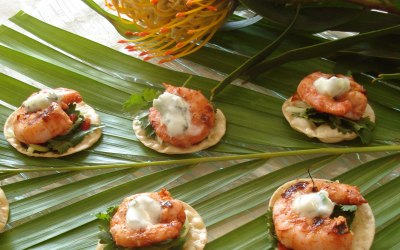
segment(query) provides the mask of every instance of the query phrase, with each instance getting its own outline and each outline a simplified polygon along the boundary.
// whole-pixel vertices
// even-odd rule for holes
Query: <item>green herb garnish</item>
[[[348,224],[349,228],[354,218],[357,207],[356,205],[335,205],[334,209],[330,217],[331,218],[342,216],[346,218],[347,226]]]
[[[138,94],[132,94],[128,100],[123,104],[123,109],[130,112],[134,114],[140,112],[136,117],[140,122],[141,126],[145,131],[146,136],[151,138],[155,138],[155,134],[154,130],[149,121],[148,116],[149,113],[148,110],[152,105],[153,100],[157,98],[161,93],[161,91],[155,89],[149,88],[145,88],[142,93]]]
[[[355,205],[341,205],[340,207],[342,211],[347,212],[355,212],[357,210],[357,206]]]
[[[103,125],[94,125],[92,124],[89,130],[80,130],[79,126],[78,128],[63,136],[59,136],[49,140],[47,146],[52,150],[56,151],[60,154],[62,154],[66,152],[69,148],[73,147],[78,144],[83,140],[85,136],[89,134],[95,130],[99,128],[104,127]]]
[[[71,103],[73,104],[69,104],[67,109],[63,111],[65,111],[68,115],[74,114],[78,116],[80,115],[80,111],[76,109],[76,103]]]
[[[99,230],[98,237],[99,239],[101,244],[105,244],[106,245],[104,249],[123,249],[125,248],[120,248],[116,246],[109,231],[109,224],[112,217],[114,215],[118,208],[118,206],[114,206],[107,208],[106,212],[102,213],[101,212],[94,215],[98,218],[99,226]]]
[[[149,113],[148,110],[146,111],[144,111],[139,115],[135,118],[138,119],[140,122],[141,128],[145,130],[145,133],[147,137],[155,139],[156,137],[156,135],[153,127],[152,127],[148,117]]]
[[[293,113],[292,116],[299,117],[307,119],[313,122],[317,127],[323,124],[327,124],[333,129],[337,129],[343,134],[355,132],[360,138],[363,144],[368,144],[372,139],[372,131],[375,127],[375,123],[370,120],[369,117],[364,117],[357,121],[333,115],[326,113],[319,112],[313,108],[308,108],[302,113]]]
[[[134,114],[141,110],[144,110],[150,108],[152,104],[152,101],[158,97],[161,93],[161,91],[155,89],[149,88],[145,88],[142,93],[138,94],[132,94],[128,100],[123,104],[123,109],[130,112]]]

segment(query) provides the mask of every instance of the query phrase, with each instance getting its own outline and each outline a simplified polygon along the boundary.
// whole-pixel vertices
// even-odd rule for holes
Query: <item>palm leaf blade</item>
[[[377,232],[374,249],[397,247],[399,241],[393,232],[398,229],[398,213],[399,201],[396,189],[400,178],[389,178],[399,170],[398,154],[365,154],[331,155],[292,156],[278,159],[222,162],[188,165],[100,171],[92,171],[58,173],[54,171],[44,177],[35,173],[22,175],[27,180],[19,180],[2,186],[11,202],[11,216],[7,230],[0,235],[0,249],[80,248],[93,249],[97,242],[97,223],[93,214],[118,203],[126,196],[133,193],[154,191],[166,185],[174,196],[191,204],[202,214],[211,235],[208,249],[219,249],[226,246],[233,248],[268,248],[271,243],[265,232],[264,215],[268,200],[275,188],[287,180],[307,176],[307,168],[316,177],[339,179],[343,182],[359,185],[373,208],[377,221]],[[24,13],[20,13],[11,20],[24,29],[54,46],[57,51],[41,42],[37,42],[18,32],[5,27],[0,28],[1,55],[0,63],[49,87],[62,86],[78,89],[87,101],[96,108],[106,126],[102,140],[92,148],[76,155],[46,161],[19,155],[6,142],[2,134],[0,146],[0,164],[2,168],[39,167],[51,168],[87,165],[109,164],[192,158],[199,158],[220,153],[244,153],[282,150],[282,148],[317,148],[328,146],[301,136],[287,125],[280,112],[283,99],[291,94],[300,77],[316,69],[332,71],[336,64],[315,58],[299,63],[290,63],[261,76],[256,82],[273,94],[266,94],[236,86],[228,86],[216,98],[216,105],[222,109],[228,118],[228,131],[222,142],[209,150],[187,156],[167,156],[158,154],[142,146],[131,131],[131,115],[121,112],[122,103],[133,92],[138,92],[151,85],[158,87],[160,83],[166,81],[179,85],[188,78],[188,74],[162,68],[133,58],[101,45],[49,25]],[[399,143],[398,89],[392,86],[370,84],[367,76],[361,74],[360,79],[366,84],[371,98],[378,115],[379,124],[375,132],[375,145]],[[4,125],[5,118],[29,95],[37,89],[28,84],[0,73],[0,101],[0,125]],[[248,58],[211,48],[204,48],[191,58],[207,67],[216,68],[225,73],[229,73]],[[242,37],[235,45],[224,39],[217,41],[223,47],[249,48],[249,56],[257,49],[251,47],[254,37]],[[189,85],[202,90],[207,94],[217,81],[195,75]],[[298,45],[313,44],[315,40],[305,37],[300,37],[283,46],[284,50]],[[267,27],[258,24],[242,29],[252,34]],[[268,36],[261,34],[262,41],[268,43]],[[10,174],[2,174],[1,179],[8,180]],[[226,221],[232,223],[233,227],[225,226]],[[219,59],[211,60],[216,52]],[[350,145],[360,145],[356,142]]]

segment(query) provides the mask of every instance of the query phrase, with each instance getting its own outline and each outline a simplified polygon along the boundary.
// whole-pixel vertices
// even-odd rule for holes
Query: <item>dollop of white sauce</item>
[[[332,97],[336,97],[341,95],[349,91],[350,89],[350,81],[349,79],[345,77],[339,78],[335,76],[332,76],[332,77],[328,79],[324,77],[321,77],[316,80],[313,84],[316,89],[317,89],[318,93]]]
[[[33,112],[44,109],[51,105],[54,102],[58,102],[62,99],[62,95],[58,95],[55,91],[51,90],[45,90],[47,91],[42,91],[29,97],[28,99],[23,102],[23,106],[25,107],[28,112]]]
[[[320,217],[326,217],[330,216],[334,208],[335,203],[330,200],[327,191],[323,190],[318,191],[320,192],[315,192],[307,194],[303,194],[296,197],[293,202],[292,206],[295,212],[299,213],[300,216],[305,217],[311,218]]]
[[[159,202],[150,197],[146,195],[138,195],[137,197],[128,203],[128,207],[126,215],[126,220],[125,222],[127,227],[133,230],[139,229],[151,225],[159,224],[162,208]]]
[[[160,112],[161,116],[161,123],[166,125],[167,129],[168,136],[176,136],[185,134],[192,135],[196,135],[200,133],[201,127],[192,124],[191,119],[191,115],[188,104],[182,97],[172,94],[168,92],[165,92],[157,98],[153,100],[153,107]]]

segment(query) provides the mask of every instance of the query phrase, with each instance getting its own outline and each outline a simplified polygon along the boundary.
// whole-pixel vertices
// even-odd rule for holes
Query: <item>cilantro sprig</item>
[[[123,104],[123,110],[124,110],[133,114],[137,114],[136,118],[140,121],[141,126],[145,131],[146,136],[151,138],[155,138],[155,134],[154,130],[149,121],[148,117],[149,113],[148,111],[152,104],[153,100],[160,96],[162,92],[158,90],[151,88],[146,88],[140,93],[136,94],[132,94],[128,100]]]
[[[353,220],[354,220],[356,209],[357,211],[357,206],[355,205],[344,205],[336,204],[332,213],[330,217],[332,218],[340,216],[342,216],[346,218],[347,225],[350,226]]]
[[[51,150],[55,151],[60,154],[64,153],[70,148],[75,146],[83,141],[84,137],[92,132],[97,129],[105,126],[95,125],[91,124],[90,129],[84,130],[81,129],[81,125],[85,119],[79,110],[76,109],[76,104],[74,103],[69,105],[65,112],[69,115],[76,115],[77,117],[76,121],[73,124],[68,134],[62,136],[58,136],[52,139],[47,142],[47,147]]]
[[[62,136],[55,137],[54,139],[49,140],[47,145],[51,150],[56,151],[60,154],[61,154],[65,153],[68,149],[75,146],[81,142],[84,138],[85,136],[89,134],[95,130],[105,126],[99,125],[94,125],[92,124],[89,130],[81,130],[78,125],[78,127],[77,128],[66,135]]]
[[[64,111],[69,115],[75,114],[76,116],[80,116],[80,111],[76,109],[76,103],[71,103],[73,104],[69,104],[67,109]]]
[[[343,134],[355,132],[360,138],[363,144],[367,144],[371,142],[372,138],[372,131],[375,127],[375,123],[370,120],[369,117],[364,117],[358,120],[353,120],[338,116],[333,115],[326,113],[319,112],[311,107],[306,109],[301,113],[293,113],[294,117],[299,117],[307,119],[313,122],[317,127],[323,124],[327,124],[333,129],[337,129]]]
[[[100,243],[105,245],[104,249],[107,250],[111,250],[116,249],[121,250],[126,248],[121,248],[115,245],[115,243],[109,231],[110,220],[116,212],[118,208],[118,206],[114,206],[107,208],[107,209],[104,213],[100,212],[94,215],[97,217],[99,225],[99,230],[98,237],[100,241]]]
[[[136,94],[136,93],[131,95],[129,99],[123,104],[123,109],[134,114],[140,111],[140,110],[144,110],[150,108],[152,104],[152,101],[158,97],[161,93],[161,91],[151,88],[146,88],[140,93]]]
[[[148,110],[142,112],[138,115],[137,115],[136,119],[138,119],[140,123],[141,127],[141,128],[145,130],[145,134],[147,137],[155,139],[156,137],[156,135],[154,129],[151,124],[149,120],[149,114]]]

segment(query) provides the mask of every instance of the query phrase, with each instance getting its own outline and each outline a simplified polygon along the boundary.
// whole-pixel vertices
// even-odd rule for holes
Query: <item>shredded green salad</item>
[[[311,107],[309,107],[302,109],[298,109],[298,111],[291,114],[296,117],[304,118],[313,122],[317,127],[323,124],[327,124],[333,129],[337,129],[343,134],[355,132],[360,138],[363,144],[368,144],[371,142],[373,133],[372,132],[375,126],[375,123],[371,121],[369,117],[364,117],[358,120],[353,120],[338,116],[333,115],[326,113],[319,112],[315,109]]]

